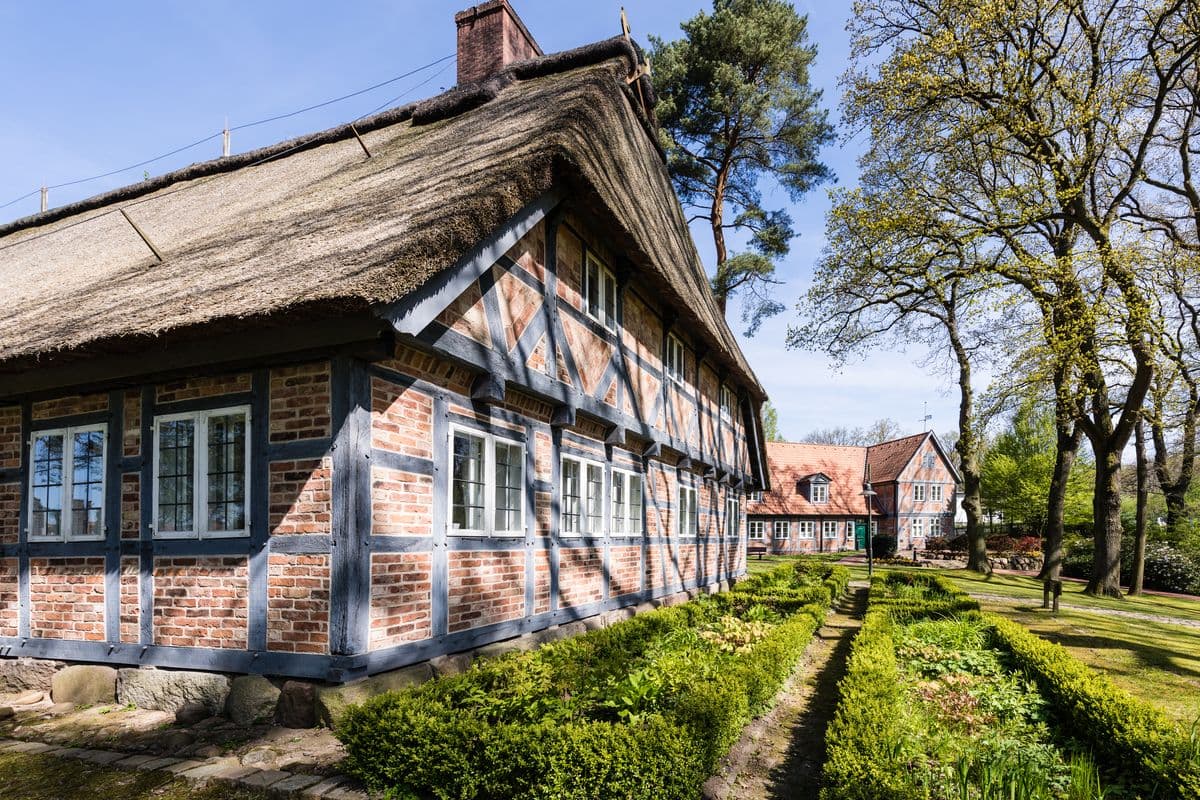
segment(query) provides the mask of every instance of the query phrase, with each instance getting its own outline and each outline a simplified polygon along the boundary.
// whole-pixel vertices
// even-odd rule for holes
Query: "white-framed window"
[[[852,520],[846,522],[846,540],[854,540],[856,531],[856,523]]]
[[[678,498],[676,518],[676,533],[681,537],[695,537],[697,533],[697,492],[695,487],[680,484],[677,494]]]
[[[615,278],[612,273],[597,256],[589,251],[586,257],[583,293],[584,307],[588,315],[595,319],[607,328],[613,329],[615,320],[617,291]]]
[[[815,522],[810,520],[802,520],[798,522],[798,534],[800,539],[811,539],[815,538]]]
[[[870,531],[872,537],[878,535],[879,527],[878,521],[872,520],[870,524]]]
[[[936,537],[941,535],[941,526],[942,520],[938,517],[934,517],[929,520],[929,533],[930,537]]]
[[[826,520],[822,522],[822,539],[833,539],[837,537],[838,525],[837,521]]]
[[[154,536],[161,538],[221,538],[249,536],[251,414],[249,406],[242,406],[159,416],[154,419]]]
[[[824,483],[812,483],[810,486],[810,501],[813,503],[824,503],[828,502],[828,485]]]
[[[728,497],[726,503],[726,512],[724,536],[727,538],[734,538],[739,535],[740,523],[740,504],[737,498],[733,497]]]
[[[748,539],[758,541],[764,539],[765,523],[763,520],[750,520],[748,523]]]
[[[926,497],[926,484],[918,483],[913,485],[913,497],[914,501],[919,502],[924,501]]]
[[[763,493],[761,490],[757,490],[750,493],[749,498],[750,502],[762,502],[763,498]]]
[[[613,468],[611,478],[609,507],[613,535],[638,535],[642,533],[643,501],[642,475],[629,471]]]
[[[940,484],[931,484],[929,487],[929,499],[932,501],[943,501],[943,486]]]
[[[28,535],[31,540],[78,540],[101,539],[105,535],[103,502],[105,494],[106,426],[101,424],[33,432],[31,440],[29,491]]]
[[[915,518],[912,520],[911,531],[911,537],[916,538],[923,538],[925,534],[925,520],[922,518]]]
[[[778,520],[774,522],[774,538],[777,540],[788,540],[790,537],[790,523],[785,520]]]
[[[723,418],[728,420],[733,418],[735,410],[737,406],[737,400],[735,392],[728,386],[722,384],[720,396],[720,413]]]
[[[458,535],[513,537],[523,536],[525,515],[524,486],[525,449],[523,444],[483,432],[458,426],[451,426],[451,477],[449,532]]]
[[[931,469],[935,466],[936,458],[933,453],[926,453],[922,459],[922,464],[924,468]]]
[[[561,486],[561,522],[562,534],[568,536],[586,535],[597,536],[603,535],[604,483],[604,468],[602,464],[572,456],[563,456],[562,461]]]
[[[669,334],[667,339],[665,372],[668,377],[680,382],[684,380],[685,363],[683,342],[673,334]]]

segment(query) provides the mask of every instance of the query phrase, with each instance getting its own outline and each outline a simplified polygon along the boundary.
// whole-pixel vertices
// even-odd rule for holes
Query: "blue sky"
[[[153,3],[2,3],[0,13],[0,205],[38,188],[99,174],[164,153],[220,131],[227,117],[231,126],[289,112],[376,84],[454,52],[454,16],[467,2],[176,2],[161,0]],[[783,340],[822,246],[826,195],[823,187],[795,205],[781,192],[767,192],[767,207],[788,207],[800,235],[778,273],[785,283],[777,293],[789,310],[765,324],[753,339],[742,339],[743,348],[779,410],[782,432],[792,439],[818,427],[865,426],[879,417],[894,417],[906,431],[920,430],[924,402],[928,403],[935,431],[954,428],[957,401],[944,377],[932,377],[914,364],[924,351],[883,352],[834,372],[821,355],[786,349]],[[453,60],[347,101],[233,134],[235,153],[344,122],[392,100],[394,105],[433,94],[455,83]],[[512,0],[545,52],[562,50],[619,33],[619,1]],[[847,62],[849,1],[795,3],[809,17],[810,37],[820,48],[812,75],[835,119],[839,77]],[[220,154],[221,137],[159,162],[101,180],[51,191],[50,204],[58,205]],[[648,33],[676,39],[679,23],[709,4],[682,0],[624,0],[635,38],[645,44]],[[861,140],[831,146],[824,156],[843,185],[854,185]],[[37,211],[37,196],[0,209],[0,221]],[[709,265],[713,247],[706,231],[698,227],[695,240]],[[736,306],[729,311],[735,332],[741,329]]]

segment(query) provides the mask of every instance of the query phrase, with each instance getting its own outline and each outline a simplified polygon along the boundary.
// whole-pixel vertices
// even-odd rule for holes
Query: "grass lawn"
[[[108,768],[72,759],[61,759],[50,756],[0,753],[0,795],[6,800],[62,800],[66,798],[89,798],[101,800],[268,800],[272,795],[245,788],[236,788],[230,785],[214,783],[202,788],[164,772],[144,772],[133,770]]]

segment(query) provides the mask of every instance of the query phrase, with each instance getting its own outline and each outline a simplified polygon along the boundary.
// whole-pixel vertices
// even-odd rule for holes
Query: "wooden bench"
[[[760,561],[768,551],[768,547],[764,545],[748,545],[748,556],[757,556]]]

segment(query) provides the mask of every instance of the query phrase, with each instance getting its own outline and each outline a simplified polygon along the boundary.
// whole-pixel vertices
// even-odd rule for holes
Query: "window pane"
[[[610,275],[606,274],[604,278],[605,294],[604,323],[610,327],[614,324],[616,307],[616,286],[615,279]]]
[[[245,507],[246,503],[244,479],[246,460],[247,425],[245,413],[209,417],[207,438],[208,456],[207,476],[208,480],[207,515],[209,531],[240,531],[246,528]]]
[[[72,437],[72,453],[71,532],[73,536],[98,536],[103,534],[101,518],[103,487],[103,434],[97,431],[75,433]]]
[[[582,491],[580,473],[580,462],[564,460],[562,466],[562,529],[564,533],[580,533],[582,524]]]
[[[627,509],[625,493],[627,475],[613,471],[610,489],[611,507],[612,532],[616,534],[625,532]]]
[[[455,433],[452,478],[452,527],[457,530],[482,530],[484,526],[485,477],[484,472],[484,439],[464,433]]]
[[[191,532],[194,528],[193,514],[194,468],[194,420],[186,419],[159,422],[159,495],[157,529],[159,533],[180,532]]]
[[[523,466],[520,446],[497,442],[495,446],[495,531],[508,532],[520,531],[521,526],[521,491],[523,483]]]
[[[632,474],[629,478],[629,532],[641,534],[642,530],[643,505],[642,496],[642,476]]]
[[[31,493],[31,536],[61,536],[62,487],[64,466],[63,435],[45,435],[34,438]]]
[[[587,530],[591,533],[600,535],[603,531],[603,469],[600,465],[587,464]]]
[[[600,305],[600,294],[598,286],[598,272],[595,263],[589,259],[586,269],[586,281],[585,290],[588,313],[595,317],[599,317]]]

